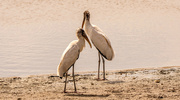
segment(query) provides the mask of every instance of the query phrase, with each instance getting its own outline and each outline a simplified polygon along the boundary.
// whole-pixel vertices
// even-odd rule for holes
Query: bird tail
[[[60,68],[62,64],[63,63],[60,63],[57,68],[57,75],[60,76]]]
[[[115,56],[113,48],[110,46],[110,50],[109,55],[107,59],[107,60],[111,61],[114,57]]]
[[[108,38],[104,35],[104,39],[106,40],[107,44],[109,47],[111,53],[110,54],[106,59],[111,61],[114,57],[114,51]]]
[[[114,50],[112,48],[112,56],[111,60],[114,58],[115,54]]]

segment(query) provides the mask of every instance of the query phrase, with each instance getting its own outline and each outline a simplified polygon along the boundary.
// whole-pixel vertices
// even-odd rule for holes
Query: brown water
[[[60,61],[60,57],[65,49],[71,41],[77,39],[75,33],[77,28],[81,26],[83,11],[88,9],[91,13],[91,23],[92,23],[100,27],[109,38],[115,51],[115,58],[111,61],[106,61],[106,70],[115,70],[144,67],[150,67],[173,66],[180,65],[180,13],[180,0],[174,0],[158,1],[146,0],[131,1],[121,0],[123,1],[115,0],[90,1],[80,0],[73,1],[71,0],[60,1],[56,0],[51,2],[47,0],[41,1],[19,1],[11,0],[9,1],[2,1],[0,4],[0,71],[0,77],[15,76],[23,76],[35,74],[41,74],[56,73],[56,69]],[[82,71],[97,71],[98,53],[94,46],[91,50],[89,46],[86,42],[86,48],[82,51],[78,60],[75,65],[75,71],[79,72]]]

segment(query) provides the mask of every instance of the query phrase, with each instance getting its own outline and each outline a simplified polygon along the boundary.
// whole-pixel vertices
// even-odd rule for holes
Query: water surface
[[[106,61],[106,70],[117,70],[133,68],[152,67],[173,66],[180,65],[180,27],[180,4],[177,0],[169,2],[149,2],[150,6],[147,7],[148,2],[117,2],[119,1],[114,2],[101,1],[93,2],[84,5],[78,2],[70,3],[67,0],[58,5],[54,2],[44,1],[43,3],[39,2],[30,2],[32,4],[30,12],[26,12],[28,7],[24,3],[18,2],[16,7],[12,6],[15,2],[10,2],[10,7],[6,1],[3,1],[1,9],[1,14],[4,12],[0,17],[2,23],[0,25],[0,77],[17,76],[24,76],[36,74],[46,74],[55,73],[62,54],[65,49],[71,41],[77,39],[75,33],[77,28],[81,26],[83,9],[88,9],[91,13],[91,23],[95,24],[100,27],[109,38],[115,53],[115,58],[111,61]],[[86,48],[81,52],[80,57],[75,64],[75,72],[88,71],[97,71],[98,57],[98,53],[94,46],[91,50],[86,42]],[[65,9],[65,8],[74,6],[79,4],[78,8],[69,9],[71,8]],[[83,1],[84,4],[90,1]],[[101,5],[101,2],[105,3],[105,5]],[[43,9],[43,5],[48,7]],[[12,11],[11,7],[17,11]],[[94,9],[99,7],[98,6],[102,6],[98,9]],[[23,5],[18,5],[19,3]],[[38,16],[42,14],[42,16]]]

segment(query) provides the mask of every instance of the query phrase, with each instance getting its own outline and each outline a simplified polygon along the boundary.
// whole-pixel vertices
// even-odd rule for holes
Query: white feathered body
[[[80,52],[82,51],[85,45],[85,40],[83,39],[79,39],[81,40],[75,40],[70,43],[63,53],[63,55],[62,55],[60,63],[57,70],[57,75],[61,77],[65,76],[64,75],[68,70],[76,61],[79,57]]]
[[[110,42],[108,38],[105,34],[103,34],[102,30],[96,26],[91,24],[89,21],[85,21],[85,31],[88,35],[91,40],[91,41],[93,44],[98,50],[101,54],[102,55],[108,60],[112,60],[114,56],[114,52]]]

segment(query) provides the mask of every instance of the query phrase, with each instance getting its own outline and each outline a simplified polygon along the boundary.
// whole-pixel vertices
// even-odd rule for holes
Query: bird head
[[[83,37],[89,44],[91,48],[92,48],[91,44],[85,32],[82,28],[80,28],[76,31],[78,32],[76,33],[78,38],[79,38]]]
[[[87,20],[89,21],[90,17],[90,13],[87,9],[85,12],[84,10],[84,16],[82,24],[82,29],[84,25],[84,21]]]

